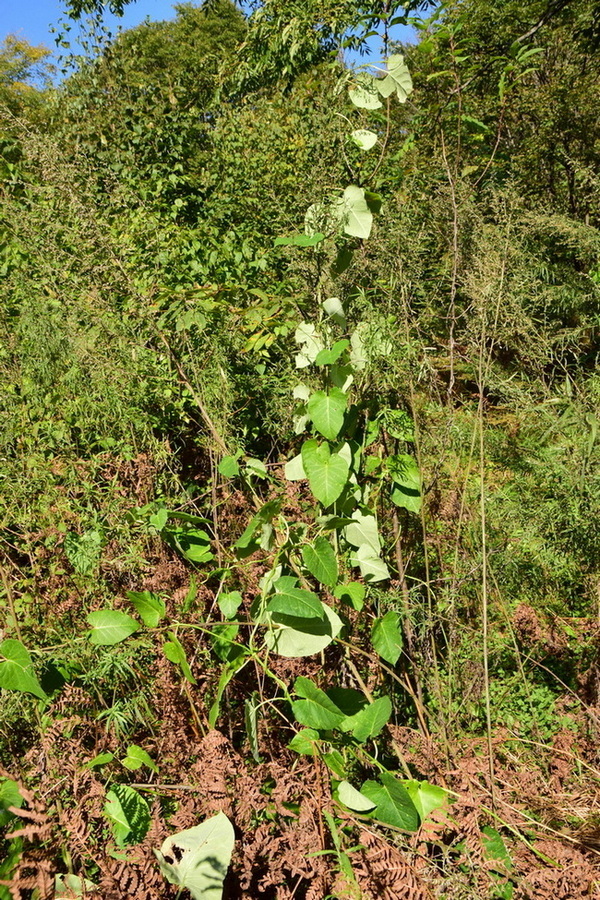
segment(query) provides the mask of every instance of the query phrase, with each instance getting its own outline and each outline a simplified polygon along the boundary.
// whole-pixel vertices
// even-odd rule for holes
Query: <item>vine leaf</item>
[[[397,662],[401,654],[403,643],[399,625],[400,621],[398,613],[392,610],[387,613],[382,617],[376,620],[373,626],[371,635],[373,647],[379,655],[386,661],[393,665]]]
[[[424,821],[431,812],[442,807],[446,804],[448,797],[447,792],[442,788],[425,781],[421,782],[417,781],[408,781],[404,784],[417,810],[422,821]]]
[[[330,506],[341,494],[347,482],[349,473],[349,463],[337,453],[331,453],[330,447],[328,443],[319,444],[316,439],[311,439],[303,444],[301,452],[302,461],[313,495],[326,507]]]
[[[411,832],[416,831],[420,824],[420,818],[417,810],[407,790],[398,779],[388,772],[382,772],[379,777],[379,782],[368,781],[363,784],[360,792],[375,804],[374,816],[382,822],[400,829]]]
[[[128,745],[126,757],[121,760],[123,766],[131,770],[136,770],[145,765],[157,774],[158,767],[147,752],[143,748],[136,744]]]
[[[355,788],[347,781],[342,780],[337,788],[337,796],[340,802],[350,809],[357,812],[367,812],[371,811],[375,808],[376,804]]]
[[[346,188],[342,197],[337,199],[332,206],[336,216],[343,224],[343,230],[345,234],[359,238],[366,239],[370,236],[373,220],[373,215],[368,205],[363,189],[355,185],[351,185]]]
[[[347,405],[347,395],[338,388],[334,387],[329,392],[319,391],[312,394],[307,403],[308,413],[317,431],[329,440],[336,440],[343,426],[345,413]],[[347,344],[348,342],[338,342]],[[316,363],[319,357],[315,359]]]
[[[378,555],[381,550],[381,544],[376,519],[374,515],[369,513],[363,514],[359,510],[355,510],[352,515],[352,522],[345,527],[344,532],[344,538],[354,547],[359,548],[366,545],[372,550],[374,555]]]
[[[297,721],[301,724],[317,730],[331,730],[340,727],[345,717],[343,713],[330,698],[309,679],[300,675],[296,680],[294,686],[295,693],[303,699],[296,701],[292,703],[292,710]]]
[[[369,130],[363,129],[359,129],[352,131],[351,138],[356,145],[361,149],[367,151],[373,148],[377,142],[378,138],[377,134]]]
[[[87,621],[91,627],[89,638],[92,644],[100,646],[112,646],[124,640],[139,629],[139,623],[128,614],[115,610],[104,609],[88,614]]]
[[[30,654],[20,641],[13,639],[6,639],[0,645],[0,688],[32,694],[40,699],[45,700],[47,696],[34,673]]]
[[[145,625],[152,628],[157,626],[166,613],[165,601],[155,593],[148,591],[137,592],[133,591],[128,591],[127,595]]]
[[[220,900],[235,841],[234,829],[230,821],[222,811],[199,825],[176,834],[163,841],[160,851],[154,850],[162,874],[169,882],[187,890],[194,900]]]
[[[283,620],[283,624],[287,624],[290,618],[311,619],[323,619],[324,615],[322,603],[314,593],[297,587],[290,587],[282,583],[283,578],[274,584],[276,592],[272,597],[268,605],[267,610],[275,622]]]
[[[150,812],[147,802],[137,791],[125,784],[114,784],[107,793],[105,805],[103,811],[111,823],[115,842],[119,847],[140,843],[147,834],[151,822]]]
[[[326,586],[331,587],[335,586],[338,578],[338,565],[335,552],[329,540],[324,537],[318,537],[312,545],[305,545],[302,549],[302,558],[305,566],[318,582]]]
[[[386,98],[395,92],[400,103],[404,103],[413,89],[412,79],[402,54],[391,54],[387,61],[387,74],[385,78],[377,81],[377,89],[382,96]]]
[[[349,89],[349,95],[350,99],[355,106],[362,109],[368,109],[372,110],[381,108],[382,104],[377,93],[377,80],[371,75],[367,73],[362,73],[357,76],[355,80],[354,86]]]
[[[391,494],[392,501],[398,506],[414,513],[420,512],[422,502],[420,472],[417,464],[413,457],[407,454],[397,454],[388,458],[387,467],[394,484]]]
[[[388,722],[392,713],[392,705],[389,696],[383,696],[369,704],[353,715],[346,717],[341,726],[341,730],[346,733],[350,732],[355,739],[361,743],[373,737],[377,736]]]
[[[341,631],[343,624],[339,617],[330,607],[323,603],[322,607],[324,615],[322,619],[288,619],[285,624],[277,624],[269,630],[265,637],[265,643],[270,651],[287,658],[299,658],[313,655],[323,651]]]

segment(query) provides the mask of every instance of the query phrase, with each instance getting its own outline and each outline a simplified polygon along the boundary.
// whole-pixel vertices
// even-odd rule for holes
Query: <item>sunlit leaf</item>
[[[221,900],[224,882],[230,862],[235,840],[233,825],[222,811],[199,825],[176,834],[163,841],[160,851],[154,850],[162,874],[171,883],[187,890],[194,900]]]
[[[47,695],[42,688],[34,672],[31,657],[24,645],[20,641],[13,639],[6,639],[0,645],[0,688],[32,694],[40,699],[47,699]]]
[[[92,644],[103,646],[111,646],[124,640],[137,631],[140,626],[138,622],[130,616],[123,612],[115,610],[104,609],[88,614],[87,620],[91,627],[89,638]]]

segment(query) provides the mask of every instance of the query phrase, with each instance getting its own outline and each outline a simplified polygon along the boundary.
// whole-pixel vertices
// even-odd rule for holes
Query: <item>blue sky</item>
[[[0,42],[7,34],[14,34],[32,44],[45,44],[51,51],[55,51],[55,35],[50,31],[53,26],[60,30],[60,21],[66,18],[61,0],[0,0]],[[138,0],[129,4],[122,18],[106,15],[105,21],[110,30],[114,32],[120,27],[129,28],[141,23],[147,16],[153,20],[162,20],[172,18],[174,14],[171,0]],[[414,34],[414,30],[401,26],[395,26],[390,37],[396,40],[410,41]],[[379,42],[373,39],[372,54],[375,60],[379,54],[380,50]]]
[[[0,5],[0,41],[8,34],[15,34],[33,44],[44,44],[50,49],[54,49],[54,36],[50,31],[51,26],[57,26],[61,19],[65,18],[63,5],[60,0],[1,0]],[[139,24],[147,16],[155,20],[172,18],[172,6],[169,0],[140,0],[129,5],[123,18],[119,19],[112,16],[106,16],[107,23],[112,30],[117,28],[119,24],[126,28]]]

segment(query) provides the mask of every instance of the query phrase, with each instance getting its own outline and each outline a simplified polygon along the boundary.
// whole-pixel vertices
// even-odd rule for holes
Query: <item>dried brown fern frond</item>
[[[432,900],[432,896],[427,886],[419,876],[411,862],[403,856],[398,849],[371,832],[363,830],[360,835],[360,842],[364,847],[361,863],[355,866],[357,878],[366,900]]]

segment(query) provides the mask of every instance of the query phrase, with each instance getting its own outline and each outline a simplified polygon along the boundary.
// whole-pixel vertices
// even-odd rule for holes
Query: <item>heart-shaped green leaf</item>
[[[336,440],[343,426],[345,413],[347,405],[347,395],[338,388],[334,387],[329,392],[319,391],[312,394],[307,403],[308,413],[316,429],[329,440]]]
[[[404,57],[400,54],[391,54],[387,61],[387,74],[385,78],[377,82],[377,89],[382,96],[387,98],[395,91],[397,95],[399,102],[404,103],[413,89],[412,81],[410,73],[404,61]]]
[[[392,705],[389,697],[384,696],[374,701],[355,714],[347,717],[342,724],[341,730],[352,735],[358,742],[363,742],[379,734],[390,718],[392,713]]]
[[[303,699],[292,703],[292,710],[297,721],[301,724],[317,730],[331,730],[339,727],[344,719],[344,715],[328,696],[307,678],[299,675],[294,685],[294,692]]]
[[[372,629],[372,639],[373,647],[382,658],[394,666],[401,654],[403,644],[402,635],[400,629],[400,619],[398,613],[392,610],[387,613],[381,618],[377,619]]]
[[[359,129],[352,131],[351,138],[356,145],[362,150],[367,151],[371,149],[376,144],[378,139],[377,134],[369,130],[363,129]]]
[[[373,220],[373,216],[369,208],[363,189],[355,185],[351,185],[345,189],[343,197],[336,200],[332,206],[335,210],[335,214],[343,224],[343,229],[346,234],[364,239],[370,236]]]
[[[160,851],[154,851],[163,875],[169,882],[187,890],[194,900],[220,900],[235,841],[235,834],[232,824],[222,811],[201,824],[169,837],[163,842]]]
[[[20,641],[13,639],[6,639],[0,645],[0,688],[32,694],[41,699],[48,699],[46,695],[34,673],[30,654]]]
[[[349,473],[349,463],[336,453],[331,453],[330,447],[328,443],[319,444],[315,438],[304,443],[301,451],[302,461],[313,495],[326,507],[330,506],[341,494],[347,482]]]
[[[105,609],[88,614],[87,620],[92,628],[89,637],[92,644],[103,646],[111,646],[124,640],[139,629],[139,623],[129,615],[120,611]]]
[[[338,566],[336,554],[329,540],[324,537],[319,537],[314,541],[313,545],[305,545],[302,549],[302,556],[304,564],[308,570],[321,584],[332,587],[336,584],[338,576]]]
[[[282,621],[281,617],[294,618],[322,619],[324,615],[322,603],[314,593],[300,588],[283,586],[279,587],[280,582],[276,582],[275,586],[276,592],[269,601],[267,608],[268,612],[272,614],[274,621]]]
[[[382,822],[406,831],[412,832],[418,830],[420,823],[420,818],[416,808],[408,792],[401,782],[388,772],[382,772],[379,777],[379,782],[368,781],[363,784],[361,792],[376,805],[374,816]]]
[[[381,108],[382,104],[377,93],[377,80],[371,75],[367,73],[362,73],[357,76],[352,87],[349,90],[349,98],[356,107],[364,109],[376,109]]]

